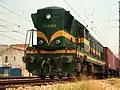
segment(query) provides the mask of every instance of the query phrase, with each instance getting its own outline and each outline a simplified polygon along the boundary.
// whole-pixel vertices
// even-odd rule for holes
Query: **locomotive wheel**
[[[62,76],[58,76],[59,79],[62,79]]]
[[[69,74],[67,75],[68,79],[73,79],[75,77],[73,76],[75,75]]]
[[[54,76],[49,76],[50,79],[54,79]]]
[[[43,80],[45,80],[46,76],[41,76],[39,77]]]

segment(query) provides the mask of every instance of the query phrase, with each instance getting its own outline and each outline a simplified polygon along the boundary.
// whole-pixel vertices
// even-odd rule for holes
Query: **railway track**
[[[57,83],[64,83],[69,81],[71,80],[67,78],[61,79],[56,79],[52,80],[48,78],[47,78],[44,80],[42,80],[38,77],[0,77],[0,90],[5,90],[5,88],[16,87],[18,87],[22,85],[30,85],[34,86],[37,85],[35,86],[47,85],[51,85]]]

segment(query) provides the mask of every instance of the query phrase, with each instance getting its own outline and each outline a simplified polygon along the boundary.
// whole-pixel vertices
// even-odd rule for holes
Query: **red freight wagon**
[[[120,70],[120,62],[118,58],[117,59],[117,63],[116,61],[117,67],[117,69]]]
[[[113,53],[108,47],[104,47],[104,54],[105,60],[109,69],[117,69],[118,65],[118,59],[117,58]]]

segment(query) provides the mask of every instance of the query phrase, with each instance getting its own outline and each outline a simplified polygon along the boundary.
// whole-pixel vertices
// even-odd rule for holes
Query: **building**
[[[19,68],[23,71],[22,72],[24,76],[26,74],[23,72],[27,72],[25,68],[25,64],[22,60],[22,58],[24,55],[24,49],[25,45],[23,44],[16,44],[12,45],[8,46],[10,45],[0,45],[0,64],[1,66],[5,66],[6,68],[6,66],[14,68]]]
[[[0,66],[2,66],[3,60],[3,52],[7,50],[7,48],[8,50],[10,46],[6,45],[1,45],[0,43]]]

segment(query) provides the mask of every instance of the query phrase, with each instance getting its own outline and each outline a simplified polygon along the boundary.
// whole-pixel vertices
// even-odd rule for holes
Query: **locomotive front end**
[[[37,44],[39,48],[40,49],[49,50],[53,50],[63,48],[65,46],[64,39],[62,36],[64,36],[64,30],[65,14],[66,13],[65,10],[63,8],[53,7],[50,7],[46,8],[38,10],[36,14],[32,14],[32,18],[35,28],[37,28]]]
[[[71,19],[69,12],[62,8],[56,7],[48,7],[46,8],[45,8],[37,10],[37,13],[31,15],[33,22],[34,25],[37,30],[37,45],[32,45],[32,47],[28,47],[26,50],[26,54],[25,58],[26,66],[27,70],[33,74],[40,76],[42,78],[46,78],[44,77],[48,76],[51,78],[55,77],[53,76],[57,76],[61,77],[68,73],[72,71],[73,66],[71,63],[73,59],[73,57],[71,54],[71,53],[75,53],[75,50],[67,50],[67,44],[70,39],[71,41],[71,35],[67,33],[68,27],[70,23],[69,21],[71,20],[72,23],[73,16]]]

